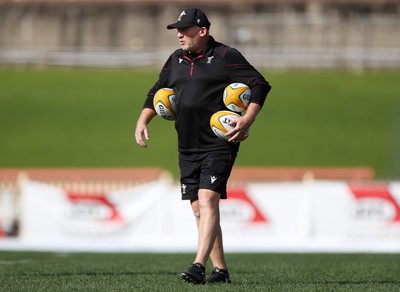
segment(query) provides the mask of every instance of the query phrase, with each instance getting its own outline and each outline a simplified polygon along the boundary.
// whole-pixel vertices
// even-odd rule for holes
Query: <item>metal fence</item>
[[[363,48],[317,48],[295,47],[286,48],[266,47],[242,47],[241,50],[244,55],[250,62],[258,67],[271,68],[344,68],[355,69],[378,68],[390,68],[395,69],[400,68],[400,49],[384,48],[365,49]],[[131,68],[146,67],[156,67],[161,66],[171,52],[171,50],[165,49],[150,49],[143,52],[135,52],[120,50],[95,50],[83,52],[65,49],[55,50],[43,48],[41,49],[4,49],[0,50],[0,64],[7,65],[54,65],[58,66]]]

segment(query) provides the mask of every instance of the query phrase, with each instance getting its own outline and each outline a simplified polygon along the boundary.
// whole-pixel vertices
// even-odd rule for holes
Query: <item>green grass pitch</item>
[[[150,124],[151,140],[147,149],[138,148],[134,142],[135,124],[147,91],[157,78],[158,70],[103,70],[55,68],[21,70],[2,68],[0,74],[0,167],[117,167],[162,166],[177,175],[176,135],[172,123],[157,117]],[[251,135],[242,145],[236,165],[291,166],[369,166],[375,168],[378,178],[400,178],[400,71],[369,71],[358,73],[343,71],[304,71],[270,72],[266,69],[265,76],[274,86],[263,110],[251,130]],[[83,253],[56,253],[0,251],[0,291],[239,291],[400,291],[400,254],[227,254],[233,284],[227,286],[191,286],[182,282],[177,275],[193,261],[193,254]]]
[[[196,286],[182,282],[178,276],[179,272],[185,269],[191,262],[193,255],[187,254],[91,253],[54,253],[32,252],[0,252],[0,291],[375,291],[399,291],[400,283],[400,254],[394,254],[237,254],[233,253],[227,255],[232,281],[230,285],[225,284],[212,286]],[[208,266],[208,273],[212,268]]]
[[[138,148],[134,141],[135,124],[147,92],[157,78],[158,70],[122,70],[55,68],[35,69],[13,69],[1,68],[0,73],[0,167],[117,167],[160,166],[169,170],[174,174],[178,174],[176,135],[172,122],[156,117],[150,125],[151,140],[147,149]],[[272,90],[262,111],[251,129],[250,136],[242,145],[236,165],[265,166],[369,166],[374,168],[378,178],[391,179],[400,177],[400,70],[355,72],[343,71],[292,71],[282,72],[263,70],[263,74],[272,85]]]

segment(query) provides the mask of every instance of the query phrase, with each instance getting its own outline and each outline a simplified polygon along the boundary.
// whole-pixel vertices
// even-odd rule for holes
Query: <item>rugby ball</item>
[[[247,108],[250,102],[251,96],[251,91],[249,87],[245,84],[241,83],[232,83],[227,86],[224,90],[223,95],[223,100],[225,105],[228,109],[233,111],[236,112],[244,112]]]
[[[240,115],[234,112],[230,111],[218,111],[211,116],[210,121],[210,126],[215,135],[220,138],[226,141],[231,137],[225,135],[225,132],[226,133],[234,128],[234,126],[229,125],[230,122],[240,117]],[[245,140],[248,136],[249,135],[249,131],[247,131],[245,136],[241,141]]]
[[[153,100],[153,104],[156,111],[158,115],[167,120],[175,120],[176,116],[176,113],[177,99],[173,90],[169,88],[160,88],[156,93]]]

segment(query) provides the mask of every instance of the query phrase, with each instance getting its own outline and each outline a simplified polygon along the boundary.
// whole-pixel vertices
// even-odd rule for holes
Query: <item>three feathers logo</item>
[[[179,16],[177,21],[181,21],[181,19],[185,14],[186,16],[186,12],[184,11],[183,10]]]

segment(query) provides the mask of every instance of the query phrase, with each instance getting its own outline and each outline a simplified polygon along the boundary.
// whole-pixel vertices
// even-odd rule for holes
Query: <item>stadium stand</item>
[[[304,67],[309,68],[396,68],[400,66],[400,32],[399,1],[391,0],[312,0],[261,1],[257,0],[236,1],[219,0],[215,1],[205,0],[196,3],[206,10],[213,22],[212,33],[218,40],[239,48],[254,63],[270,68]],[[56,1],[44,0],[0,0],[0,18],[2,22],[0,29],[0,64],[16,64],[118,67],[161,66],[169,52],[176,46],[176,40],[165,30],[160,29],[189,4],[185,1],[121,0],[60,0]]]

